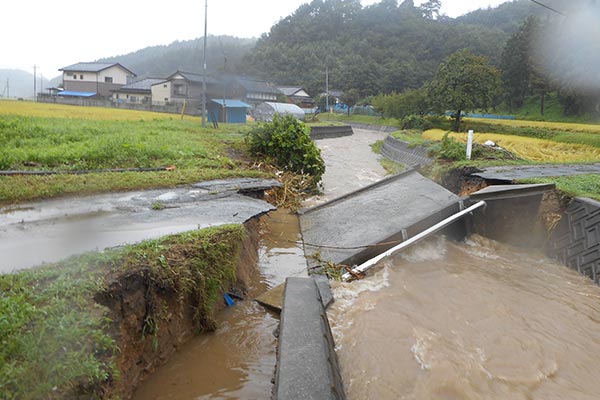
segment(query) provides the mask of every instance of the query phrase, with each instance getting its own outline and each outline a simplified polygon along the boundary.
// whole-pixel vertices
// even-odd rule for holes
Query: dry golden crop
[[[119,109],[113,108],[87,107],[64,105],[60,104],[38,103],[27,101],[12,101],[4,100],[0,102],[0,115],[13,115],[52,118],[66,118],[96,120],[128,121],[179,118],[177,114],[171,114],[143,111]],[[197,117],[186,116],[185,119],[197,119]]]
[[[474,142],[482,144],[489,140],[524,159],[539,162],[588,162],[600,160],[600,149],[589,146],[577,144],[560,143],[547,140],[519,136],[505,135],[494,133],[475,133],[474,138]],[[432,129],[423,133],[423,138],[430,140],[441,140],[446,132],[440,129]],[[451,133],[450,137],[462,142],[467,142],[467,133]]]
[[[554,130],[569,132],[584,132],[600,134],[600,125],[592,124],[568,123],[539,121],[517,120],[499,120],[464,118],[468,121],[470,120],[480,122],[484,122],[489,124],[513,127],[523,127],[544,128]]]

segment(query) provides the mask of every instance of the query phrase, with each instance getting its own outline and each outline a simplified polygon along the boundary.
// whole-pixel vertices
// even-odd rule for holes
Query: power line
[[[534,3],[539,5],[547,9],[560,15],[564,17],[567,17],[567,15],[555,9],[540,2],[535,0],[529,0],[532,1]]]

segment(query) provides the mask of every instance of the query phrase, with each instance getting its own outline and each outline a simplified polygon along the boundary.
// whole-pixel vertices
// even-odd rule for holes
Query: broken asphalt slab
[[[210,189],[187,187],[172,189],[142,191],[58,199],[21,204],[15,206],[0,208],[0,252],[3,256],[0,266],[0,273],[5,273],[46,263],[58,261],[69,256],[85,252],[123,245],[206,227],[242,222],[276,209],[264,201],[239,194],[231,187],[260,188],[268,186],[263,179],[252,184],[248,181],[244,185],[234,184],[211,185]]]
[[[502,181],[511,182],[520,179],[549,177],[567,176],[585,174],[600,174],[600,162],[593,164],[574,164],[552,165],[509,166],[489,167],[480,172],[471,173],[472,176],[476,176],[488,180]]]

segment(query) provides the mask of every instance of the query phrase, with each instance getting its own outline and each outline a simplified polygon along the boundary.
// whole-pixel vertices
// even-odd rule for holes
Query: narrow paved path
[[[584,164],[576,165],[572,164],[558,165],[542,165],[520,166],[506,166],[485,168],[482,172],[471,174],[489,180],[501,180],[510,181],[529,178],[546,177],[569,176],[583,174],[600,174],[600,162],[593,164]]]

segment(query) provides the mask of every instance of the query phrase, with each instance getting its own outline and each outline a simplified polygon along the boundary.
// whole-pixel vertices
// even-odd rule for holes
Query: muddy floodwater
[[[166,365],[160,368],[139,387],[134,396],[135,400],[244,399],[267,399],[271,397],[272,381],[276,360],[276,339],[273,334],[279,323],[279,316],[268,311],[251,299],[284,281],[287,276],[306,276],[306,265],[300,243],[298,217],[285,210],[279,210],[264,217],[259,255],[260,272],[256,275],[247,300],[240,302],[218,314],[216,332],[199,336],[181,348]]]
[[[441,239],[434,239],[386,263],[384,268],[365,280],[349,284],[339,284],[334,288],[336,301],[329,311],[348,399],[541,399],[598,399],[598,369],[600,358],[600,289],[588,279],[537,254],[512,248],[475,236],[461,245]]]

